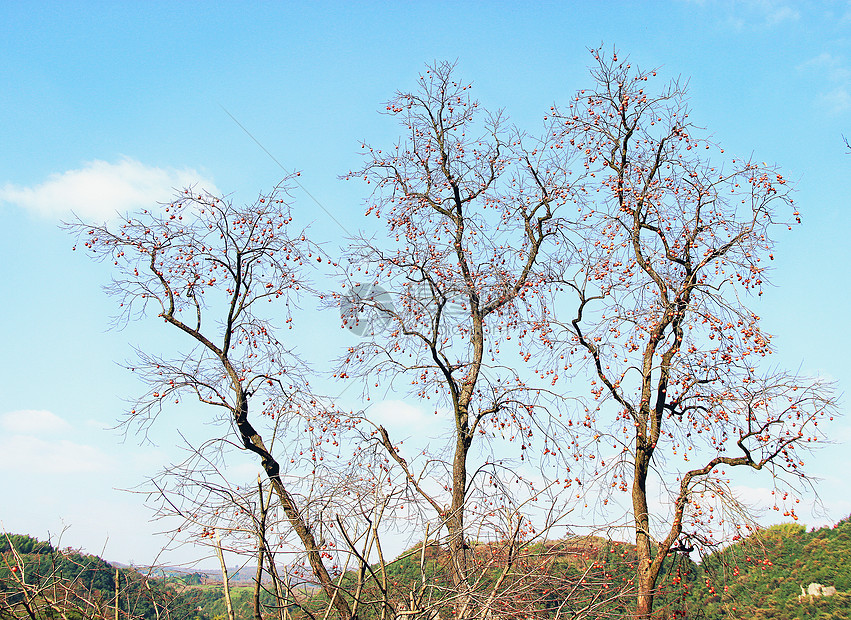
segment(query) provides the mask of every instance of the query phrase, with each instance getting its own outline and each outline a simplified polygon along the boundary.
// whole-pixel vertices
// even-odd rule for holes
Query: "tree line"
[[[116,568],[99,557],[71,549],[58,549],[48,542],[38,540],[29,536],[4,533],[0,539],[0,616],[4,620],[101,620],[209,620],[196,593],[185,589],[181,581],[130,568]]]

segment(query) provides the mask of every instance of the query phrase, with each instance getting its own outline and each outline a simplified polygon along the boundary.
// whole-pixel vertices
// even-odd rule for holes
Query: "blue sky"
[[[68,524],[63,542],[121,561],[151,562],[159,545],[141,496],[127,492],[175,456],[177,420],[159,425],[147,446],[110,429],[140,386],[117,363],[131,357],[131,345],[163,342],[159,324],[107,330],[114,306],[101,290],[109,271],[70,251],[73,242],[57,225],[72,210],[89,219],[170,199],[172,188],[194,183],[247,200],[275,185],[285,173],[226,113],[226,109],[288,170],[300,170],[303,187],[351,233],[375,225],[362,219],[366,188],[338,177],[359,164],[359,141],[389,144],[398,128],[378,112],[396,90],[410,88],[427,61],[457,59],[459,76],[474,83],[476,95],[487,108],[503,108],[520,127],[536,133],[549,106],[588,85],[589,46],[615,46],[642,67],[659,67],[662,76],[688,81],[693,122],[706,128],[728,152],[775,164],[795,183],[804,225],[779,237],[772,287],[754,305],[778,346],[777,365],[835,379],[844,394],[851,385],[848,274],[851,221],[846,184],[851,165],[841,134],[851,134],[851,4],[845,2],[719,1],[698,2],[530,2],[520,6],[504,2],[146,3],[59,3],[3,2],[0,8],[0,279],[4,296],[0,311],[0,524],[8,531],[55,536]],[[851,513],[849,481],[851,422],[842,418],[827,431],[836,442],[810,460],[828,514],[799,513],[809,525],[835,521]],[[294,192],[295,217],[332,250],[340,245],[343,233],[302,189]],[[315,316],[300,326],[301,334],[329,333],[328,338],[311,339],[318,364],[337,353],[339,325],[332,313]],[[416,418],[416,403],[409,403],[408,420]],[[195,552],[186,548],[174,556],[183,559]]]

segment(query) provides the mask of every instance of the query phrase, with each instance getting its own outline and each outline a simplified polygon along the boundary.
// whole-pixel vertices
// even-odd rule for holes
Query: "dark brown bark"
[[[308,524],[302,516],[294,500],[287,490],[280,477],[280,466],[278,462],[266,448],[262,438],[248,420],[248,402],[238,379],[235,386],[237,393],[237,408],[234,413],[236,425],[241,437],[244,447],[258,455],[265,472],[272,485],[290,524],[304,546],[312,570],[324,591],[343,620],[350,620],[352,616],[351,610],[346,600],[342,595],[328,572],[321,555],[321,550]]]

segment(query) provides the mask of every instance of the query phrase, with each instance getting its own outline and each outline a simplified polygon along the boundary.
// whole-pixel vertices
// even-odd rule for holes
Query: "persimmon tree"
[[[404,490],[404,501],[430,524],[432,535],[448,547],[452,590],[446,599],[456,618],[488,617],[511,597],[522,596],[502,581],[483,581],[483,561],[472,543],[478,539],[507,545],[505,575],[517,576],[511,563],[528,542],[539,539],[566,514],[560,483],[532,468],[532,462],[556,457],[557,443],[569,441],[570,431],[558,418],[563,402],[546,370],[537,375],[531,360],[537,326],[546,321],[551,288],[561,280],[574,252],[566,207],[576,201],[569,169],[553,156],[549,137],[530,138],[511,126],[501,113],[488,114],[471,95],[470,86],[455,78],[451,63],[429,66],[413,91],[398,93],[386,106],[386,113],[401,123],[404,137],[386,149],[364,145],[365,165],[346,177],[365,180],[375,188],[365,214],[385,221],[388,236],[380,243],[364,236],[354,240],[343,263],[352,266],[337,299],[342,305],[344,325],[362,336],[341,359],[337,376],[363,382],[366,400],[393,390],[407,392],[449,429],[445,437],[429,435],[428,446],[407,448],[382,425],[372,422],[371,441],[382,457],[377,460]],[[546,506],[540,518],[532,517],[538,504]],[[534,470],[536,481],[523,476]]]
[[[279,329],[292,324],[289,305],[305,286],[304,265],[322,258],[303,232],[292,233],[285,188],[281,186],[245,206],[236,206],[227,199],[188,189],[173,202],[127,216],[115,224],[93,226],[80,222],[68,226],[94,258],[113,262],[115,276],[107,290],[118,298],[124,318],[154,315],[189,346],[188,352],[165,357],[141,350],[133,369],[149,387],[129,413],[126,422],[146,430],[164,411],[189,396],[221,414],[210,417],[232,427],[236,446],[257,456],[287,523],[297,537],[313,574],[342,619],[353,617],[346,598],[336,595],[336,587],[326,563],[330,555],[315,534],[316,523],[301,504],[308,499],[299,493],[301,477],[285,477],[286,465],[308,459],[307,480],[314,480],[317,460],[314,427],[334,428],[340,421],[321,407],[306,387],[303,362],[280,341]],[[262,424],[273,434],[284,430],[303,431],[308,440],[287,437],[287,460],[275,458],[268,438],[261,435]],[[195,510],[189,514],[204,535],[213,536],[213,523],[201,519]]]
[[[748,525],[749,505],[729,487],[734,470],[762,471],[774,489],[774,508],[795,519],[795,490],[807,483],[802,455],[819,436],[818,424],[834,415],[835,399],[831,386],[821,380],[789,374],[770,365],[771,337],[760,328],[760,317],[745,304],[751,294],[761,294],[773,255],[773,232],[801,221],[786,178],[773,166],[727,156],[691,123],[684,90],[676,81],[657,91],[651,86],[656,71],[640,71],[627,60],[595,50],[594,87],[580,92],[567,106],[554,108],[552,132],[565,152],[579,153],[586,173],[581,218],[584,227],[581,269],[565,283],[577,296],[576,313],[557,317],[563,329],[554,350],[590,366],[590,394],[586,412],[599,444],[584,455],[608,464],[606,487],[627,492],[637,553],[635,580],[637,591],[636,618],[650,618],[663,562],[675,552],[714,545],[738,536],[737,528]]]
[[[226,199],[188,190],[170,203],[102,225],[70,224],[89,254],[112,265],[115,276],[108,290],[118,298],[123,320],[159,320],[188,347],[183,353],[156,354],[149,344],[130,367],[149,388],[130,410],[124,423],[147,431],[152,424],[194,401],[231,432],[190,447],[187,461],[167,468],[155,482],[162,503],[158,516],[175,519],[179,536],[256,561],[255,618],[298,605],[306,617],[394,617],[399,614],[430,618],[453,606],[461,618],[519,605],[529,608],[545,598],[546,562],[526,550],[542,536],[522,514],[523,504],[548,495],[549,489],[529,487],[524,500],[514,488],[522,479],[493,457],[478,463],[478,471],[467,477],[466,462],[476,430],[489,422],[489,433],[513,435],[521,453],[530,441],[530,413],[547,399],[543,392],[528,392],[509,368],[487,368],[488,383],[474,376],[458,398],[457,421],[464,432],[448,467],[436,456],[425,465],[432,479],[419,485],[399,448],[380,425],[357,446],[352,460],[324,458],[357,435],[369,420],[322,406],[306,384],[304,363],[283,344],[278,327],[290,324],[287,307],[305,287],[304,266],[322,256],[302,232],[290,233],[291,220],[282,190],[263,195],[247,206],[237,207]],[[557,201],[545,197],[537,208],[518,204],[526,219],[519,231],[532,245],[526,252],[518,279],[501,294],[494,279],[474,291],[489,305],[485,312],[478,307],[471,327],[480,339],[473,347],[473,375],[481,371],[485,351],[486,316],[517,316],[526,288],[542,277],[534,267]],[[448,546],[455,586],[448,587],[441,571],[430,573],[409,591],[388,576],[395,561],[383,554],[382,537],[388,529],[417,531],[404,509],[413,494],[439,512],[421,531],[423,542]],[[225,470],[232,448],[255,454],[265,473],[265,482],[228,480]],[[308,572],[297,577],[317,582],[323,594],[305,602],[288,580],[293,567],[277,568],[277,558],[304,554]],[[574,603],[590,611],[606,601],[581,576],[559,578],[560,591],[574,592]],[[448,398],[461,387],[464,369],[453,361],[443,376]],[[260,604],[263,571],[271,578],[272,607]],[[605,581],[604,571],[592,562],[583,573]],[[476,537],[490,538],[493,543],[476,554],[472,548]],[[460,324],[455,314],[451,324],[438,320],[438,336]],[[452,476],[465,482],[461,493],[453,492]],[[493,355],[497,355],[501,335],[489,340]],[[563,516],[546,507],[550,525]],[[498,400],[481,404],[490,389]],[[492,260],[509,260],[491,248]],[[392,480],[402,470],[403,483]]]
[[[198,400],[233,432],[198,449],[163,479],[164,514],[176,515],[203,541],[220,531],[231,532],[231,548],[257,559],[256,617],[262,617],[259,590],[265,561],[281,610],[289,596],[276,573],[274,546],[299,547],[324,597],[324,618],[334,610],[339,618],[414,616],[427,620],[448,612],[458,620],[544,612],[586,617],[618,608],[629,595],[637,618],[650,618],[667,559],[733,539],[749,524],[750,506],[730,488],[735,471],[765,472],[773,485],[777,509],[794,518],[795,492],[807,483],[802,454],[819,436],[817,424],[834,413],[831,385],[768,366],[773,345],[745,300],[766,284],[775,229],[800,220],[786,179],[773,167],[727,156],[690,123],[684,89],[676,82],[654,92],[654,73],[595,50],[594,86],[547,113],[544,135],[532,137],[511,126],[502,113],[487,113],[446,63],[429,66],[414,91],[397,93],[385,110],[403,126],[403,137],[387,149],[363,145],[364,165],[346,176],[366,181],[373,190],[365,215],[384,221],[387,234],[354,238],[346,253],[344,287],[330,296],[357,337],[334,369],[334,378],[363,386],[363,409],[346,413],[312,395],[303,360],[284,345],[278,329],[291,323],[288,306],[306,289],[305,267],[326,256],[292,225],[282,187],[244,207],[189,189],[171,203],[103,225],[71,224],[89,253],[116,268],[110,291],[117,296],[125,319],[154,315],[188,345],[185,353],[163,356],[144,349],[133,369],[149,387],[126,418],[143,430],[186,397]],[[551,538],[568,532],[567,515],[599,496],[593,515],[600,529],[621,526],[619,492],[636,546],[632,577],[616,587],[604,562],[580,563],[582,570],[549,578]],[[392,394],[414,399],[437,420],[427,437],[398,437],[375,416],[369,403]],[[224,477],[210,446],[225,450],[228,444],[255,454],[267,480],[238,487]],[[418,579],[404,583],[390,577],[404,561],[385,558],[381,538],[390,530],[405,530],[419,546]],[[352,458],[325,459],[326,454],[352,448]],[[427,570],[430,548],[440,569]]]

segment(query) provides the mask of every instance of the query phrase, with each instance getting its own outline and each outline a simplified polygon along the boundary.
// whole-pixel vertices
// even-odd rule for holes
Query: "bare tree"
[[[470,86],[457,80],[449,63],[429,66],[414,91],[399,93],[386,105],[387,114],[399,119],[405,136],[388,149],[363,145],[366,163],[347,177],[368,180],[375,189],[366,213],[385,219],[388,236],[380,242],[364,237],[354,240],[344,263],[352,265],[340,295],[344,324],[363,338],[348,350],[336,371],[340,378],[363,378],[366,400],[392,389],[408,393],[448,424],[445,441],[430,433],[428,448],[408,452],[387,429],[364,413],[377,462],[404,491],[403,500],[430,527],[436,542],[446,541],[452,583],[440,600],[458,618],[491,618],[510,601],[519,602],[538,580],[520,567],[531,558],[525,549],[547,537],[558,523],[566,529],[567,497],[562,480],[536,465],[568,467],[559,457],[561,442],[570,443],[571,429],[559,418],[565,406],[561,395],[552,390],[552,377],[529,360],[548,335],[536,328],[550,320],[548,302],[574,258],[573,223],[565,215],[578,199],[567,167],[553,155],[551,137],[530,138],[509,125],[502,113],[489,114],[471,97]],[[411,594],[417,601],[427,587]]]
[[[119,299],[125,318],[147,314],[150,309],[193,348],[179,357],[163,357],[139,350],[139,361],[132,368],[150,388],[130,412],[126,422],[146,429],[169,404],[189,395],[225,415],[223,419],[232,426],[240,447],[257,455],[290,527],[296,533],[314,575],[342,618],[348,620],[352,615],[346,598],[336,595],[336,585],[326,566],[321,543],[315,538],[314,527],[283,478],[282,466],[258,430],[258,420],[283,420],[282,429],[301,422],[312,428],[314,424],[335,425],[339,422],[311,397],[302,376],[303,364],[276,336],[281,326],[270,321],[267,302],[277,301],[276,310],[288,326],[292,320],[286,308],[305,285],[303,264],[322,258],[303,233],[291,234],[285,188],[281,186],[246,206],[237,208],[229,200],[188,189],[172,203],[125,218],[120,224],[93,226],[80,222],[68,226],[95,258],[113,262],[116,274],[108,290]],[[253,417],[251,403],[260,403]]]
[[[820,380],[792,375],[765,365],[772,351],[770,336],[760,330],[760,319],[742,300],[766,284],[768,263],[773,259],[771,233],[785,220],[801,222],[784,177],[773,167],[746,159],[711,158],[725,152],[708,140],[690,123],[684,88],[676,81],[657,93],[648,84],[657,73],[635,69],[628,61],[595,49],[594,88],[580,92],[567,107],[553,110],[553,131],[564,150],[581,154],[586,175],[584,183],[582,266],[568,283],[579,299],[575,316],[561,319],[564,330],[558,352],[588,362],[592,372],[587,419],[598,442],[581,456],[609,463],[606,486],[628,492],[636,550],[637,618],[650,618],[663,562],[674,552],[704,547],[739,536],[736,528],[751,526],[749,507],[728,488],[734,467],[765,471],[775,490],[775,508],[796,519],[791,492],[807,481],[802,454],[818,436],[817,424],[832,417],[836,402],[830,385]],[[656,485],[661,488],[661,502],[654,499]]]
[[[158,503],[154,517],[165,522],[185,540],[214,549],[226,571],[219,549],[241,563],[240,570],[254,564],[255,570],[252,609],[255,618],[271,615],[286,618],[290,605],[299,608],[303,613],[323,616],[333,609],[327,607],[333,596],[345,597],[351,606],[353,617],[359,614],[358,585],[339,581],[345,572],[356,568],[356,558],[368,558],[373,554],[356,548],[365,538],[371,546],[382,520],[381,488],[359,482],[346,472],[347,464],[328,470],[309,461],[308,467],[318,468],[314,477],[309,470],[294,470],[284,479],[299,486],[298,502],[304,519],[311,524],[322,557],[335,584],[335,595],[328,597],[308,596],[314,585],[321,585],[313,574],[301,543],[279,503],[275,502],[274,486],[259,477],[255,486],[234,478],[226,469],[227,455],[221,455],[221,440],[213,440],[197,448],[190,448],[184,461],[167,468],[152,481],[156,492],[145,491]],[[326,605],[323,611],[317,611],[317,606]],[[307,598],[311,607],[302,606]]]
[[[304,267],[325,257],[303,232],[293,233],[283,187],[239,209],[226,200],[189,189],[174,202],[106,226],[70,225],[94,257],[113,262],[117,274],[111,286],[128,320],[152,311],[191,346],[183,355],[158,356],[144,349],[133,367],[149,388],[125,420],[145,430],[174,402],[191,395],[233,429],[233,443],[221,437],[200,447],[162,479],[163,514],[176,515],[203,541],[227,531],[230,547],[257,562],[254,614],[261,619],[261,583],[267,570],[280,618],[291,600],[310,618],[408,617],[431,620],[449,612],[457,620],[541,614],[576,618],[623,612],[649,619],[666,560],[728,540],[749,524],[749,509],[729,488],[733,468],[768,471],[781,508],[794,517],[791,492],[807,481],[800,454],[815,439],[817,422],[832,415],[835,400],[829,384],[764,367],[771,340],[742,299],[765,284],[773,231],[785,209],[798,219],[785,178],[774,168],[747,160],[709,161],[718,148],[695,134],[678,82],[655,94],[645,89],[655,73],[638,71],[627,62],[595,51],[594,88],[580,92],[566,108],[552,108],[544,135],[533,138],[510,126],[502,113],[486,113],[446,63],[428,67],[414,91],[397,93],[385,110],[402,124],[404,137],[389,148],[363,147],[366,163],[347,177],[365,179],[375,189],[366,214],[384,218],[388,232],[380,241],[364,235],[351,241],[343,289],[332,296],[346,326],[362,338],[344,354],[334,374],[341,381],[359,379],[366,408],[345,414],[312,394],[304,377],[306,364],[283,344],[264,307],[288,308],[306,288]],[[569,539],[568,514],[598,496],[594,516],[601,531],[618,526],[619,489],[636,547],[632,578],[615,582],[609,564],[594,555],[606,541]],[[374,397],[405,393],[435,414],[435,430],[425,438],[397,437],[368,407]],[[222,473],[223,454],[233,447],[256,454],[267,481],[237,486]],[[302,602],[275,558],[298,551],[323,594]],[[387,534],[405,530],[415,546],[397,559],[385,557]],[[324,451],[351,448],[353,456],[330,465]],[[418,561],[414,577],[397,578]]]

